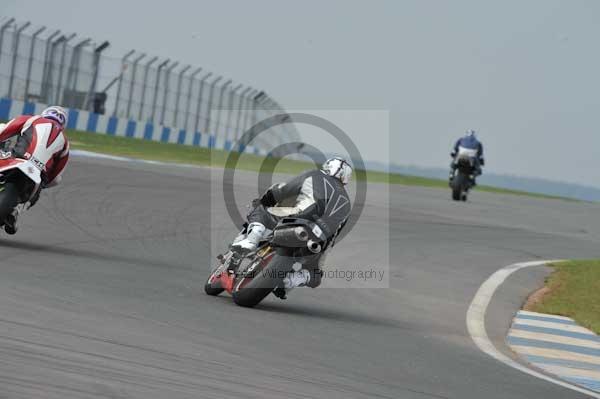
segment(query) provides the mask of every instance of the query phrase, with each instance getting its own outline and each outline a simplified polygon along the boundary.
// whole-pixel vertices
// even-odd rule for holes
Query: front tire
[[[223,292],[224,290],[221,285],[220,281],[215,279],[215,275],[220,272],[221,267],[217,267],[209,276],[205,284],[204,289],[206,294],[212,296],[216,296]]]
[[[0,224],[4,224],[7,217],[15,208],[17,206],[19,197],[17,188],[14,183],[8,182],[0,186]]]

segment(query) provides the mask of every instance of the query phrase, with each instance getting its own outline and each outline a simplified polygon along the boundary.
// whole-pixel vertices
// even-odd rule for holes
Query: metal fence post
[[[18,56],[19,46],[20,37],[23,30],[30,26],[32,24],[29,22],[25,22],[21,27],[16,30],[15,35],[13,41],[13,54],[10,72],[8,93],[8,97],[12,99],[12,94],[14,83],[14,77],[16,64]]]
[[[257,89],[253,89],[253,90],[249,92],[245,100],[247,104],[246,107],[246,111],[243,124],[243,131],[248,131],[252,126],[250,125],[251,113],[251,106],[254,96],[259,92]],[[253,137],[241,137],[245,140],[243,140],[240,144],[244,146],[248,145],[253,139]]]
[[[246,114],[244,119],[243,130],[247,130],[251,127],[250,122],[251,124],[251,114],[253,111],[253,102],[254,97],[258,92],[258,90],[254,89],[248,94],[248,95],[246,99],[247,101]],[[246,144],[248,143],[243,143]]]
[[[40,100],[45,100],[45,92],[47,84],[47,77],[49,74],[49,64],[51,49],[53,45],[52,41],[59,33],[60,35],[60,30],[57,30],[46,38],[46,43],[44,53],[44,64],[42,74],[42,78],[40,92]]]
[[[37,36],[43,32],[47,27],[42,27],[33,33],[32,38],[29,54],[27,71],[25,83],[24,96],[24,101],[29,101],[29,91],[31,75],[32,70],[33,60],[34,53],[36,41]],[[1,45],[0,50],[1,52]]]
[[[59,73],[57,86],[54,98],[55,98],[55,103],[58,104],[60,99],[63,80],[63,76],[64,68],[66,53],[66,46],[67,42],[74,38],[76,36],[75,32],[68,37],[66,37],[62,44],[61,56]]]
[[[260,105],[261,101],[264,99],[265,95],[264,91],[260,91],[259,93],[254,96],[251,102],[251,111],[252,109],[251,115],[252,119],[251,120],[251,124],[254,125],[258,122],[258,118],[257,105]]]
[[[223,79],[223,76],[218,76],[212,83],[210,87],[209,95],[207,105],[207,110],[205,122],[204,127],[204,131],[208,133],[210,126],[210,111],[211,111],[214,94],[214,90],[217,83]]]
[[[50,102],[50,92],[52,85],[54,65],[54,58],[55,50],[66,38],[63,34],[57,39],[51,43],[48,54],[48,66],[47,75],[42,83],[43,87],[43,100],[46,104]]]
[[[81,41],[76,45],[73,48],[65,85],[65,90],[63,90],[59,103],[63,104],[69,106],[76,106],[69,101],[65,104],[65,100],[64,93],[66,89],[71,90],[71,95],[75,89],[77,84],[79,72],[79,68],[81,49],[86,45],[90,43],[91,39],[88,38]]]
[[[93,106],[94,104],[95,95],[97,83],[99,72],[99,66],[100,62],[101,52],[105,50],[111,44],[107,41],[105,41],[94,49],[93,60],[93,70],[92,81],[88,92],[86,105],[88,106],[85,108],[91,111],[95,110]]]
[[[220,89],[219,95],[219,99],[217,103],[218,104],[216,114],[214,127],[215,131],[215,136],[217,136],[220,123],[221,116],[223,104],[223,101],[224,93],[227,87],[233,82],[230,78],[229,80],[222,85]]]
[[[5,22],[1,27],[0,25],[0,58],[2,57],[2,53],[4,34],[5,30],[16,20],[13,18],[11,18]]]
[[[209,72],[201,79],[200,84],[197,103],[196,117],[195,128],[195,133],[199,132],[198,127],[199,129],[199,125],[201,114],[201,110],[202,98],[205,85],[205,81],[213,75],[213,73]]]
[[[127,107],[126,116],[129,120],[131,117],[131,106],[133,94],[134,85],[136,76],[138,63],[147,55],[143,53],[134,60],[132,73],[131,80],[129,88],[128,100]],[[143,102],[143,97],[142,100]]]
[[[124,55],[121,61],[121,70],[118,79],[117,94],[116,92],[115,105],[113,115],[113,117],[116,117],[117,115],[118,108],[122,89],[123,75],[126,69],[126,63],[129,57],[133,55],[135,52],[135,50],[130,50],[129,52]]]
[[[152,104],[150,116],[148,120],[152,122],[154,122],[156,111],[158,93],[160,81],[160,77],[162,69],[170,62],[170,59],[167,59],[160,64],[159,64],[155,81],[155,85]]]
[[[253,89],[250,87],[245,88],[240,94],[237,109],[238,114],[237,112],[236,124],[234,130],[234,140],[237,142],[239,138],[240,136],[241,138],[240,125],[242,114],[242,104],[248,92]]]
[[[188,65],[185,67],[179,72],[176,93],[176,99],[173,118],[173,127],[176,128],[179,126],[177,124],[178,120],[179,106],[181,94],[181,89],[183,76],[191,67],[191,65]]]
[[[173,64],[165,70],[165,78],[163,98],[162,105],[160,124],[162,126],[164,126],[164,121],[166,109],[166,105],[170,83],[170,80],[171,74],[173,70],[179,63],[180,62],[176,62]]]
[[[187,95],[187,99],[185,116],[185,120],[184,127],[185,131],[188,131],[189,119],[189,114],[191,105],[191,101],[193,85],[195,76],[202,71],[202,67],[198,67],[190,76],[190,77]]]
[[[142,120],[145,96],[147,84],[148,74],[150,66],[156,61],[158,60],[158,59],[157,55],[150,60],[146,63],[145,68],[143,82],[140,108],[138,118],[139,122],[140,121]]]
[[[235,95],[238,90],[244,85],[239,84],[229,92],[227,108],[227,115],[225,125],[225,139],[228,140],[230,135],[230,133],[233,129],[231,125],[232,121],[232,117],[234,110],[233,104]]]

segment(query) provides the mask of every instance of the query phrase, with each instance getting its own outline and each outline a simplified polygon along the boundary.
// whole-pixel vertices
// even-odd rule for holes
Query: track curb
[[[593,398],[600,399],[600,393],[592,391],[535,370],[517,362],[499,351],[490,340],[485,327],[485,317],[488,307],[495,292],[505,281],[510,275],[519,270],[530,267],[542,266],[559,260],[540,260],[534,261],[517,263],[506,266],[498,270],[494,273],[480,286],[471,303],[468,309],[466,317],[466,323],[469,334],[477,347],[486,354],[510,367],[532,376],[574,391],[585,394]]]

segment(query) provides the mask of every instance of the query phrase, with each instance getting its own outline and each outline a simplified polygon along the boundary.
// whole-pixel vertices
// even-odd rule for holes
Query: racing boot
[[[470,176],[469,174],[470,186],[469,188],[475,187],[476,185],[476,176],[475,174],[471,174]]]
[[[287,295],[293,288],[307,285],[311,279],[310,272],[305,269],[294,269],[294,271],[289,272],[283,280],[284,287],[278,287],[272,292],[275,296],[283,300],[287,299]]]
[[[286,289],[281,287],[277,287],[273,292],[274,295],[279,298],[283,300],[287,299],[287,294]]]
[[[255,251],[267,228],[262,224],[257,222],[253,222],[248,225],[246,238],[240,240],[236,240],[232,245],[232,249],[233,249],[239,252],[246,253]]]
[[[288,291],[296,287],[304,286],[309,283],[311,277],[309,271],[305,269],[300,269],[302,270],[287,273],[286,277],[283,278],[284,288]]]
[[[232,243],[232,246],[241,241],[245,239],[246,237],[246,235],[243,230],[239,235],[235,237]]]

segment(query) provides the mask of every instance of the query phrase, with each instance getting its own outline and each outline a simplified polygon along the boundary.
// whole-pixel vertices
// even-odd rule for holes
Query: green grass
[[[566,316],[574,319],[579,324],[600,334],[600,260],[578,260],[557,263],[552,265],[555,270],[546,280],[547,293],[543,295],[540,301],[527,309],[537,312]]]
[[[227,151],[167,143],[158,142],[133,138],[120,137],[71,130],[67,132],[72,148],[114,155],[167,162],[191,164],[224,168],[229,154]],[[285,159],[268,159],[250,154],[241,154],[237,168],[245,170],[258,171],[262,168],[271,167],[276,173],[298,173],[314,166],[309,162],[297,161]],[[384,183],[449,189],[447,181],[443,180],[398,174],[390,174],[382,172],[370,171],[367,174],[367,181],[374,183]],[[565,199],[565,198],[478,185],[477,190],[506,194],[522,195],[543,198]]]

